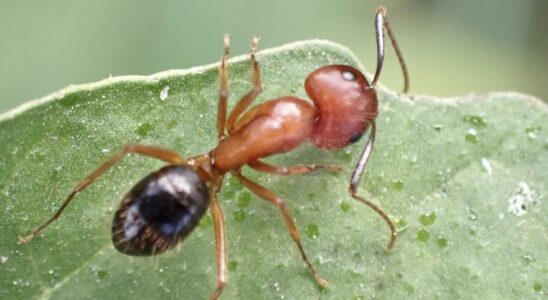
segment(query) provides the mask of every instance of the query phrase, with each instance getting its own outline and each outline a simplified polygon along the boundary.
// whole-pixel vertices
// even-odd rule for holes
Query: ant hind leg
[[[134,153],[153,158],[159,159],[171,164],[183,164],[185,161],[179,154],[173,151],[159,147],[135,144],[128,144],[123,147],[123,149],[113,155],[85,178],[77,184],[54,215],[48,220],[25,237],[19,237],[19,244],[25,244],[29,242],[37,236],[61,215],[64,210],[76,195],[85,189],[128,154]]]

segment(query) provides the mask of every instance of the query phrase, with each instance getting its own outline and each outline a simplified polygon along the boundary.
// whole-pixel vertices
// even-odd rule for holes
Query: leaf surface
[[[383,250],[389,234],[384,222],[372,211],[348,197],[348,179],[366,139],[344,150],[325,152],[306,145],[293,152],[268,159],[279,164],[316,163],[338,164],[346,168],[341,174],[316,173],[304,176],[283,177],[259,174],[246,168],[243,172],[285,198],[302,234],[304,247],[319,271],[332,284],[328,290],[319,289],[305,268],[277,209],[247,192],[236,180],[227,176],[220,198],[227,225],[229,260],[229,282],[222,299],[331,299],[474,298],[489,299],[538,297],[548,289],[548,266],[546,260],[548,217],[545,200],[548,180],[548,107],[538,99],[515,93],[498,93],[441,99],[425,96],[411,97],[399,95],[379,86],[378,140],[360,187],[360,193],[382,207],[399,225],[399,239],[391,254]],[[2,206],[0,224],[0,299],[143,299],[160,298],[207,299],[217,285],[212,222],[208,215],[178,249],[150,258],[124,256],[113,248],[110,235],[111,220],[121,198],[140,178],[162,166],[161,162],[132,155],[124,160],[77,197],[58,221],[27,246],[15,242],[51,216],[76,183],[127,142],[152,144],[176,150],[186,157],[209,151],[216,143],[215,123],[218,92],[218,64],[183,71],[173,70],[145,77],[129,76],[111,78],[95,83],[69,87],[0,117],[0,194]],[[343,47],[326,41],[304,41],[259,53],[264,89],[258,102],[290,94],[307,98],[302,85],[306,75],[319,66],[336,63],[353,65],[363,70],[353,54]],[[251,87],[249,60],[241,56],[230,63],[231,106]]]

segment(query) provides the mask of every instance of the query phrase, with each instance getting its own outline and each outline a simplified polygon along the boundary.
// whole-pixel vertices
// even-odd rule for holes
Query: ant
[[[224,35],[224,53],[220,67],[220,90],[217,115],[217,146],[208,153],[185,159],[176,152],[155,146],[136,144],[128,144],[102,164],[76,185],[55,214],[25,238],[20,238],[21,245],[28,243],[59,217],[75,196],[86,188],[128,154],[137,154],[165,161],[167,165],[143,178],[124,197],[114,216],[112,228],[112,240],[116,249],[125,254],[139,256],[149,256],[161,253],[175,246],[193,231],[209,207],[211,211],[214,226],[218,282],[211,299],[218,299],[227,282],[227,259],[224,217],[217,199],[225,174],[230,173],[238,179],[245,188],[279,208],[290,234],[311,274],[319,285],[327,287],[327,281],[320,276],[307,257],[301,242],[299,232],[283,199],[265,187],[243,175],[241,169],[246,166],[261,172],[283,175],[305,174],[320,169],[335,172],[343,170],[338,166],[318,164],[287,166],[278,166],[265,163],[261,159],[272,155],[291,151],[310,138],[314,146],[323,149],[337,149],[358,141],[370,126],[369,138],[351,177],[349,191],[352,197],[371,208],[384,219],[391,232],[386,251],[393,249],[397,233],[395,225],[383,210],[371,202],[357,195],[358,184],[371,153],[375,139],[377,110],[378,105],[375,87],[383,65],[384,51],[384,29],[388,33],[402,68],[405,82],[404,93],[408,88],[408,75],[404,61],[386,16],[386,9],[381,6],[376,12],[377,67],[371,85],[359,70],[347,65],[330,65],[321,67],[309,74],[305,82],[305,90],[313,102],[290,96],[273,99],[247,109],[261,92],[262,88],[259,65],[255,56],[259,38],[253,38],[251,50],[252,76],[253,87],[235,106],[227,117],[229,36]]]

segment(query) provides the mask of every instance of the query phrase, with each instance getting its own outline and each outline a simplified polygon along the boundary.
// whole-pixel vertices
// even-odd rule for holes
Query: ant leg
[[[300,240],[300,235],[298,230],[283,199],[279,197],[271,191],[243,176],[239,171],[231,173],[237,177],[242,184],[251,191],[258,196],[277,206],[280,209],[291,236],[297,246],[304,261],[315,280],[321,286],[326,287],[328,286],[328,282],[320,276],[308,259]]]
[[[249,106],[255,99],[259,95],[262,90],[261,82],[259,65],[256,59],[255,53],[259,39],[255,36],[252,41],[251,54],[250,53],[252,64],[252,76],[253,88],[243,97],[239,101],[232,110],[228,118],[226,126],[229,134],[231,134],[237,121],[240,116]]]
[[[113,155],[74,187],[72,191],[54,215],[47,221],[35,230],[33,230],[31,234],[23,238],[19,237],[19,244],[25,244],[29,242],[37,236],[48,226],[59,217],[64,210],[74,197],[76,195],[85,189],[126,155],[133,153],[142,155],[162,160],[171,164],[181,164],[186,161],[177,153],[173,151],[153,146],[133,144],[127,144],[120,151]]]
[[[218,107],[217,118],[217,123],[218,141],[221,141],[225,136],[226,115],[227,111],[227,101],[229,96],[228,91],[228,76],[227,61],[229,53],[229,48],[230,38],[228,34],[223,35],[224,47],[224,52],[219,72],[220,72],[220,87]]]
[[[313,164],[309,165],[282,166],[277,166],[268,164],[258,160],[255,161],[248,163],[248,166],[258,171],[266,173],[282,175],[289,175],[306,174],[320,169],[336,173],[342,171],[342,167],[334,165]]]
[[[227,261],[226,238],[223,213],[218,203],[217,199],[217,195],[220,188],[220,183],[215,185],[212,192],[211,201],[211,205],[210,207],[213,219],[215,235],[215,239],[217,266],[218,281],[217,288],[213,294],[210,299],[214,300],[218,299],[221,293],[226,285],[227,281]]]
[[[403,93],[407,93],[409,89],[409,77],[407,67],[402,54],[388,20],[386,14],[386,9],[383,5],[377,9],[375,19],[375,23],[377,46],[377,65],[374,77],[371,84],[371,88],[375,86],[379,78],[382,69],[384,57],[384,29],[386,29],[392,44],[393,48],[394,48],[401,67],[404,79],[404,84]]]
[[[389,241],[387,245],[387,251],[391,250],[396,242],[397,234],[396,228],[393,222],[388,216],[381,208],[369,201],[357,195],[357,191],[359,182],[369,158],[372,151],[375,139],[376,129],[376,124],[374,120],[371,123],[371,130],[367,144],[363,151],[352,175],[350,182],[349,190],[352,197],[356,200],[368,206],[381,216],[391,230],[391,233]]]

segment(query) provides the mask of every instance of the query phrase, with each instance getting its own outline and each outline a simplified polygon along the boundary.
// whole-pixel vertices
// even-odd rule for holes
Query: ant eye
[[[342,76],[345,80],[352,81],[356,80],[356,74],[355,74],[351,71],[343,71],[342,74]]]
[[[363,135],[361,132],[356,132],[352,134],[349,140],[349,143],[354,143],[360,140]]]

